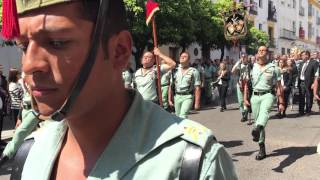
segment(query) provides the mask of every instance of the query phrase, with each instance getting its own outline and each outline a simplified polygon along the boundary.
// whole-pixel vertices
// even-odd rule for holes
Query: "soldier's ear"
[[[108,54],[108,58],[115,69],[119,69],[120,70],[124,69],[127,65],[132,53],[132,39],[131,34],[127,31],[122,31],[118,33],[110,38],[109,43]]]

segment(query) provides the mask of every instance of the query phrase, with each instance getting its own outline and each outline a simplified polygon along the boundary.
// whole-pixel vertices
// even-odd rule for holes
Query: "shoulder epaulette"
[[[184,140],[197,145],[203,148],[205,147],[209,140],[215,140],[215,138],[211,130],[200,124],[196,122],[186,119],[182,121],[181,122],[179,125],[182,129],[183,133],[184,134],[180,137]]]

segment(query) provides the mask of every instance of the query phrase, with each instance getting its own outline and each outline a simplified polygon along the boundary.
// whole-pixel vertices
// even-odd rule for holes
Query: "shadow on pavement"
[[[235,153],[232,155],[237,156],[250,156],[254,153],[258,152],[258,150],[253,150],[255,151],[249,151],[245,152]]]
[[[317,147],[313,146],[314,147],[291,147],[275,150],[267,157],[273,157],[285,155],[288,156],[288,157],[281,162],[280,163],[278,167],[272,169],[274,170],[274,171],[279,173],[283,173],[283,169],[291,165],[296,161],[301,158],[305,156],[311,155],[316,153]]]
[[[224,111],[232,111],[239,110],[239,107],[234,107],[230,108],[228,108]]]
[[[243,141],[241,140],[236,140],[234,141],[222,141],[218,142],[222,144],[223,145],[224,145],[225,148],[230,148],[234,147],[241,146],[243,145]]]

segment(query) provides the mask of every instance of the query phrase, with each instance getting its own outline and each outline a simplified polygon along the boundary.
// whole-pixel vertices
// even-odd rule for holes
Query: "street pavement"
[[[245,123],[240,122],[241,117],[237,104],[230,104],[226,112],[219,112],[219,108],[214,109],[210,108],[191,115],[189,118],[197,121],[205,125],[211,129],[220,143],[224,145],[234,161],[239,179],[244,180],[320,180],[320,154],[317,154],[317,146],[320,141],[320,116],[318,112],[308,117],[294,118],[298,107],[295,105],[293,111],[288,110],[288,117],[283,119],[278,119],[272,116],[276,114],[276,109],[272,110],[271,117],[266,128],[266,149],[268,157],[261,161],[256,161],[255,157],[258,152],[259,148],[257,143],[253,142],[251,134],[252,126],[249,126]],[[316,104],[313,110],[319,109]]]
[[[255,156],[258,151],[258,145],[252,141],[251,132],[252,126],[240,122],[240,114],[236,103],[228,104],[228,110],[224,112],[219,112],[219,108],[215,107],[207,107],[200,111],[192,114],[188,117],[205,125],[211,129],[220,143],[224,145],[234,161],[239,179],[244,180],[320,180],[320,154],[316,153],[317,144],[320,142],[320,114],[315,114],[308,117],[295,118],[294,116],[297,112],[297,106],[294,107],[293,111],[288,110],[288,118],[278,119],[271,117],[266,129],[266,148],[268,157],[261,161],[256,161]],[[3,135],[5,139],[9,140],[13,132],[13,124],[7,120],[6,126]],[[10,176],[10,166],[6,166],[0,169],[0,180],[9,180]],[[313,111],[319,108],[316,104]],[[272,116],[277,112],[273,111]]]

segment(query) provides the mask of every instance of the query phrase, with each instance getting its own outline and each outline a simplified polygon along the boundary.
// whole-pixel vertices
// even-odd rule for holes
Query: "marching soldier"
[[[252,71],[252,78],[253,94],[251,100],[251,105],[254,119],[255,123],[254,128],[252,131],[253,141],[258,142],[260,149],[258,155],[256,156],[256,160],[261,160],[266,157],[265,144],[265,128],[267,124],[269,116],[269,113],[276,99],[276,94],[279,94],[279,109],[282,113],[284,110],[284,105],[283,90],[281,84],[281,77],[279,68],[275,65],[267,60],[267,54],[268,50],[266,46],[261,46],[258,50],[258,56],[257,63],[254,64]],[[248,98],[248,88],[246,85],[245,90],[245,101],[246,105],[250,105]],[[277,93],[274,90],[276,87]]]
[[[204,66],[204,84],[205,100],[205,104],[210,104],[212,98],[213,92],[212,93],[213,88],[213,84],[212,84],[216,74],[217,70],[212,64],[210,59],[206,59],[203,68]]]
[[[249,76],[251,69],[247,54],[242,54],[241,57],[241,59],[236,63],[232,69],[232,73],[238,76],[237,87],[237,92],[238,102],[240,107],[240,111],[242,114],[241,122],[244,122],[248,120],[248,115],[249,111],[248,107],[244,104],[244,94],[243,94],[245,82],[246,83],[248,82],[250,78]]]
[[[19,24],[20,29],[11,29],[6,26],[7,22],[3,21],[2,29],[7,39],[16,38],[16,42],[22,50],[22,69],[26,75],[25,79],[30,88],[36,106],[33,110],[38,116],[53,120],[35,134],[31,146],[28,153],[20,154],[15,158],[27,157],[24,165],[20,163],[22,173],[21,180],[74,179],[78,180],[91,179],[121,179],[125,180],[154,179],[180,179],[233,180],[237,178],[232,160],[222,145],[218,143],[210,130],[195,122],[172,115],[150,101],[146,101],[138,91],[127,89],[123,85],[121,73],[127,64],[132,52],[132,38],[126,23],[125,7],[122,0],[81,0],[77,1],[69,0],[17,0]],[[144,72],[152,71],[153,61],[153,55],[149,52],[147,60]],[[5,21],[16,22],[14,14],[6,13]],[[4,7],[4,12],[8,12],[8,8],[16,6],[9,3],[10,7]],[[191,74],[186,72],[185,82]],[[155,55],[163,56],[155,51]],[[23,144],[30,142],[32,138]]]
[[[169,107],[168,98],[169,87],[171,74],[172,71],[171,70],[167,72],[163,74],[162,73],[161,80],[161,84],[162,96],[163,108],[166,110],[168,110]]]
[[[134,77],[136,88],[141,94],[145,100],[149,100],[157,104],[159,104],[158,100],[157,89],[157,69],[155,65],[155,55],[162,59],[163,63],[161,65],[161,69],[160,67],[161,74],[163,74],[174,68],[175,68],[176,64],[175,61],[161,53],[161,51],[157,48],[155,48],[153,52],[145,52],[141,60],[142,68],[138,69],[135,74]]]
[[[178,67],[176,72],[174,76],[174,83],[175,91],[174,102],[175,112],[177,116],[183,118],[187,118],[189,112],[192,107],[194,101],[195,101],[194,106],[195,110],[198,110],[200,107],[200,99],[201,93],[200,86],[201,84],[199,72],[194,68],[190,66],[190,57],[188,53],[187,52],[183,52],[180,56],[180,66]],[[171,106],[173,104],[171,100],[171,98],[169,98]],[[170,97],[172,96],[171,94]]]

